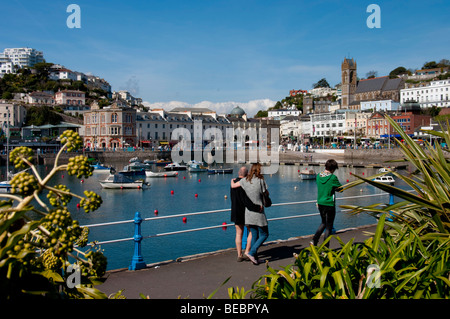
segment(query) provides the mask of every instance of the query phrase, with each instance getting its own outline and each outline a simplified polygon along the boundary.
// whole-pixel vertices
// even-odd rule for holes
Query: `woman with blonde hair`
[[[245,223],[250,229],[252,236],[251,248],[249,252],[244,254],[256,265],[262,262],[257,259],[257,252],[259,248],[265,241],[268,237],[269,234],[268,229],[268,224],[262,201],[262,195],[265,190],[267,190],[267,185],[261,172],[261,164],[257,163],[252,165],[249,174],[238,182],[231,181],[231,187],[234,188],[241,187],[245,192],[250,200],[256,205],[260,205],[260,211],[252,211],[247,208],[245,210]]]

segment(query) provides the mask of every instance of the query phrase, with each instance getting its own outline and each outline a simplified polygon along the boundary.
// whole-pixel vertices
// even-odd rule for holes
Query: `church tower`
[[[357,67],[356,62],[352,59],[345,58],[341,66],[341,70],[342,80],[341,84],[342,94],[341,107],[344,109],[349,108],[349,105],[354,101],[354,97],[356,92],[357,80],[357,76],[356,71]]]

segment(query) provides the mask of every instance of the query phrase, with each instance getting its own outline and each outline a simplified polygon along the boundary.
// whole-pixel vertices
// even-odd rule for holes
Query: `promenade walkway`
[[[175,299],[179,298],[198,299],[206,298],[215,290],[229,277],[232,277],[225,285],[220,288],[213,298],[218,299],[228,299],[228,287],[243,287],[247,290],[251,289],[252,285],[258,278],[266,273],[266,265],[262,264],[256,266],[249,262],[236,262],[236,249],[228,249],[222,251],[181,258],[176,261],[170,261],[157,264],[148,265],[146,269],[135,271],[130,271],[126,269],[112,271],[108,271],[106,282],[97,287],[109,296],[123,289],[123,294],[128,299],[139,299],[141,293],[152,299]],[[294,238],[289,240],[269,242],[259,249],[260,258],[269,260],[269,265],[275,269],[280,269],[294,262],[293,254],[308,246],[313,235]],[[343,230],[338,230],[336,235],[340,237],[344,242],[348,242],[351,238],[355,238],[355,242],[361,242],[368,238],[366,232],[374,232],[376,225],[362,227]],[[337,248],[340,244],[333,238],[329,248]]]

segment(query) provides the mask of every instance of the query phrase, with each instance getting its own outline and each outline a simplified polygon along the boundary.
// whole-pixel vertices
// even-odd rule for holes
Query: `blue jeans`
[[[249,225],[252,236],[252,238],[251,247],[249,251],[249,255],[256,257],[257,251],[259,248],[269,236],[268,226],[263,226],[263,227],[251,225]]]

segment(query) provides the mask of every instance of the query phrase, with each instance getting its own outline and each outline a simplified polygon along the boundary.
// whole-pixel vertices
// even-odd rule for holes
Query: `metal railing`
[[[136,270],[145,268],[146,264],[143,259],[141,251],[141,243],[143,239],[159,237],[185,233],[200,231],[224,227],[233,226],[233,223],[223,224],[190,229],[155,234],[143,236],[141,233],[141,224],[145,221],[153,221],[157,220],[193,216],[218,213],[230,211],[232,208],[222,209],[198,212],[177,214],[165,216],[151,217],[145,219],[141,218],[140,212],[136,212],[134,219],[112,222],[108,222],[81,226],[91,228],[100,227],[124,224],[133,223],[135,224],[134,236],[133,237],[101,241],[95,241],[95,245],[110,244],[134,240],[134,252],[129,270]],[[379,194],[364,195],[360,195],[336,198],[338,200],[354,199],[390,195],[390,204],[393,204],[393,195],[384,192]],[[276,221],[290,219],[310,217],[319,215],[319,213],[312,213],[308,214],[296,215],[272,218],[269,218],[268,221]],[[317,203],[317,200],[307,200],[307,201],[276,203],[272,204],[272,207]]]

